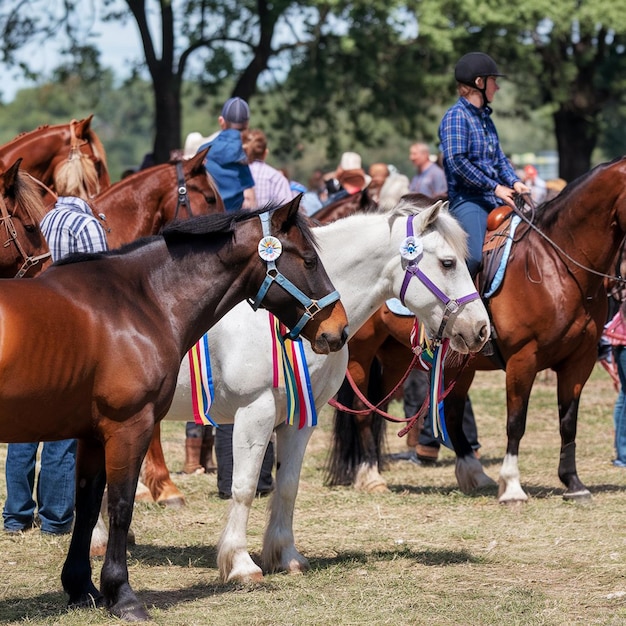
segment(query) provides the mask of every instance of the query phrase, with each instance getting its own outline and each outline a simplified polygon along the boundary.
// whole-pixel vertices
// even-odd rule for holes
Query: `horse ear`
[[[188,159],[184,159],[183,162],[184,165],[188,164],[189,171],[197,171],[205,167],[204,164],[207,155],[211,147],[206,147],[205,149],[201,150],[194,155]]]
[[[75,131],[76,137],[82,139],[86,139],[89,131],[91,122],[93,117],[93,113],[86,118],[79,120],[73,120],[69,123],[75,125]]]
[[[424,222],[424,229],[432,225],[437,219],[441,210],[445,203],[441,199],[423,211],[421,215],[423,216]]]
[[[276,228],[276,232],[280,231],[284,231],[295,224],[299,213],[300,202],[303,195],[302,192],[291,200],[287,202],[277,209],[272,212],[272,223],[274,228]]]
[[[20,156],[11,167],[6,170],[3,176],[4,181],[5,191],[7,191],[14,188],[16,184],[20,165],[23,159]]]

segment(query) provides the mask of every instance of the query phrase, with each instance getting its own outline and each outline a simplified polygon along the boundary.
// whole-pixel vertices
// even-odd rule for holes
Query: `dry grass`
[[[445,450],[438,467],[419,467],[407,461],[392,461],[386,474],[391,490],[388,494],[364,495],[345,488],[328,489],[321,484],[331,422],[326,415],[311,442],[305,462],[295,518],[298,548],[311,560],[312,570],[304,576],[270,575],[263,584],[251,587],[218,584],[215,549],[227,504],[218,499],[214,476],[174,477],[189,499],[184,511],[165,510],[153,505],[137,505],[133,523],[139,543],[129,551],[130,582],[148,607],[156,624],[269,625],[356,625],[360,624],[503,625],[623,624],[626,620],[626,535],[623,531],[626,471],[612,467],[612,408],[615,394],[605,373],[597,368],[583,396],[578,439],[578,472],[593,494],[593,504],[582,506],[564,502],[556,473],[559,445],[554,386],[550,377],[537,381],[520,458],[523,484],[532,497],[526,506],[498,506],[493,492],[467,497],[457,491],[452,454]],[[67,612],[59,577],[69,539],[44,537],[35,531],[16,537],[0,536],[0,621],[4,623],[81,625],[116,623],[104,610]],[[505,446],[503,374],[480,373],[472,393],[486,471],[496,479]],[[182,469],[184,424],[166,423],[163,443],[172,472]],[[253,554],[259,554],[265,516],[265,500],[257,501],[251,516],[249,542]],[[389,432],[390,453],[405,452],[405,442],[394,435],[399,427],[392,425]],[[102,561],[94,561],[96,584]],[[0,485],[0,499],[4,499],[4,484]]]

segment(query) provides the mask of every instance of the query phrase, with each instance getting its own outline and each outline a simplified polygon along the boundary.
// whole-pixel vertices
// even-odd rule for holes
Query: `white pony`
[[[262,579],[264,571],[300,572],[308,569],[308,561],[295,547],[292,522],[303,456],[313,430],[285,424],[287,401],[284,388],[272,388],[272,340],[266,311],[255,312],[245,303],[236,307],[212,328],[208,336],[215,395],[210,413],[215,423],[234,423],[232,498],[225,526],[219,541],[217,561],[222,580],[248,582]],[[440,293],[455,301],[476,293],[465,263],[465,234],[441,201],[423,210],[406,199],[388,213],[356,214],[314,229],[324,267],[340,293],[352,334],[389,298],[401,296],[407,263],[401,256],[400,250],[407,236],[407,223],[412,215],[414,233],[424,248],[419,268],[439,290],[439,296],[416,277],[410,279],[404,295],[406,304],[426,325],[431,336],[435,337],[447,310]],[[266,447],[274,429],[276,433],[277,472],[275,490],[268,501],[269,515],[262,550],[263,570],[255,564],[247,550],[247,524]],[[451,315],[443,336],[450,338],[451,348],[461,353],[476,352],[482,348],[490,333],[489,317],[478,297],[463,305]],[[318,414],[338,390],[345,376],[348,358],[347,345],[339,352],[319,357],[305,343],[305,352],[315,404]],[[186,403],[186,416],[190,415],[188,363],[183,361],[173,408],[176,413],[181,400]]]

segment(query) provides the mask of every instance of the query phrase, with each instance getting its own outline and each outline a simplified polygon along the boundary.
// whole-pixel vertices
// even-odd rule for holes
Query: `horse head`
[[[400,294],[402,302],[424,323],[429,337],[438,340],[448,338],[453,349],[460,353],[477,352],[483,347],[490,335],[490,324],[487,312],[477,293],[465,262],[466,254],[466,235],[459,223],[447,212],[447,203],[439,201],[424,207],[424,200],[408,195],[403,198],[391,212],[393,245],[400,251],[400,258],[393,275],[393,291]]]
[[[300,195],[289,202],[270,212],[268,228],[263,227],[259,247],[259,255],[268,265],[262,269],[266,274],[266,278],[253,303],[253,308],[260,305],[260,295],[274,288],[273,297],[276,301],[271,311],[283,320],[291,331],[302,334],[311,344],[313,351],[319,354],[326,354],[339,350],[347,341],[348,331],[346,313],[317,253],[314,236],[305,217],[299,210]],[[274,245],[272,238],[279,239],[280,251],[275,258],[270,260],[263,250],[264,241]],[[292,281],[284,279],[284,274],[295,276],[300,287],[296,288]],[[301,305],[294,313],[293,308],[294,296]],[[258,258],[255,262],[258,268]]]
[[[0,236],[3,240],[0,249],[0,278],[31,276],[48,266],[51,262],[47,244],[39,228],[39,224],[45,213],[45,208],[41,199],[38,184],[32,177],[20,169],[21,158],[0,175]]]

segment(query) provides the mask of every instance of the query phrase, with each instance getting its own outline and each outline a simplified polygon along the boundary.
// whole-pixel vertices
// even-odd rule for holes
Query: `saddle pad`
[[[483,298],[488,298],[492,296],[500,286],[504,277],[505,272],[513,241],[515,230],[522,219],[517,215],[512,215],[512,217],[506,219],[496,231],[487,233],[485,244],[483,251],[483,270],[480,277],[481,291]]]
[[[390,311],[395,314],[400,316],[413,317],[414,315],[409,309],[402,304],[400,300],[396,298],[393,298],[386,301],[386,304]]]

